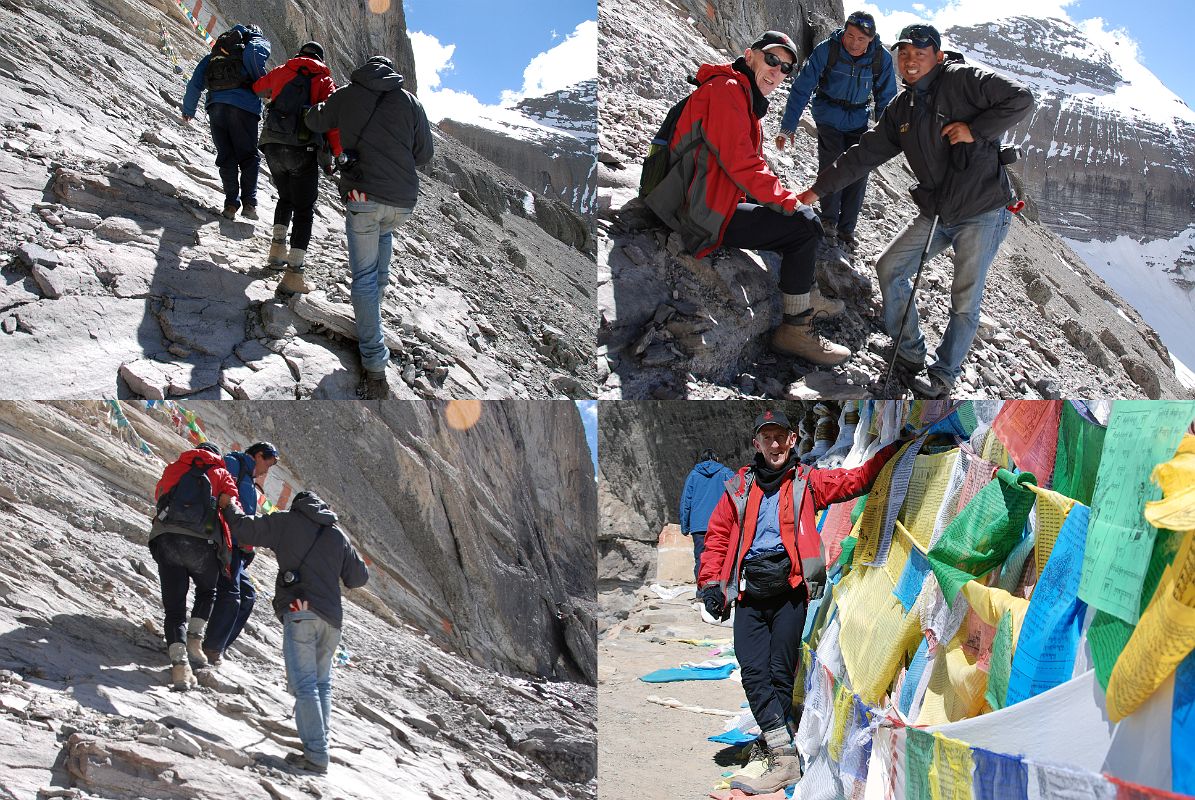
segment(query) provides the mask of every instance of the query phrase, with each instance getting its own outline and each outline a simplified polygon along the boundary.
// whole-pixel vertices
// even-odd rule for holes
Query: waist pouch
[[[791,590],[789,579],[792,567],[791,560],[785,550],[774,553],[770,553],[744,562],[744,591],[752,597],[763,599],[773,597]]]

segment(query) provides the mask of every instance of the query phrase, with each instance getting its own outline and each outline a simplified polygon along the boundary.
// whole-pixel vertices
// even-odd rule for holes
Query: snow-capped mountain
[[[441,120],[440,127],[523,181],[528,187],[561,200],[584,215],[592,212],[596,186],[597,103],[595,80],[588,80],[540,97],[526,98],[510,108],[501,108],[466,122],[449,119]]]
[[[1014,18],[945,30],[947,48],[959,49],[966,58],[1019,78],[1033,89],[1037,101],[1033,115],[1008,135],[1026,154],[1017,169],[1044,222],[1061,235],[1115,290],[1132,303],[1157,330],[1172,353],[1188,365],[1195,363],[1195,343],[1188,334],[1195,312],[1195,113],[1138,60],[1135,44],[1117,34],[1097,34],[1064,19]]]

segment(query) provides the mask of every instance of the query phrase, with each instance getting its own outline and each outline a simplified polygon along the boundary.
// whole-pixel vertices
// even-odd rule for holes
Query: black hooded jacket
[[[382,61],[369,60],[351,74],[351,83],[335,92],[324,102],[309,110],[305,118],[308,127],[317,133],[339,128],[343,150],[357,152],[360,161],[354,168],[342,170],[339,184],[342,196],[355,189],[366,194],[368,199],[403,208],[413,208],[417,202],[419,183],[417,169],[431,160],[435,149],[426,112],[414,95],[402,88],[403,77]]]
[[[926,215],[940,214],[943,223],[951,225],[1008,204],[1013,194],[1005,167],[1000,162],[1000,141],[1003,134],[1031,112],[1034,100],[1030,91],[1020,83],[985,69],[965,64],[959,53],[946,52],[944,62],[912,86],[906,86],[888,106],[874,127],[862,136],[860,142],[820,173],[811,190],[821,197],[840,190],[903,151],[918,182],[911,190],[915,202]],[[975,142],[952,145],[941,134],[943,126],[957,121],[968,123]]]

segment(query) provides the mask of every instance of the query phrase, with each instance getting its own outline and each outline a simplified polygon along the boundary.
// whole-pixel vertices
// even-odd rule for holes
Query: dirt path
[[[638,679],[651,671],[709,659],[711,647],[699,647],[674,640],[681,638],[731,639],[731,629],[705,624],[692,605],[692,593],[663,602],[648,590],[641,590],[641,600],[632,610],[628,619],[599,635],[598,727],[599,733],[599,798],[634,798],[638,800],[694,800],[707,797],[724,772],[735,767],[738,748],[707,741],[706,737],[722,732],[727,717],[667,707],[647,701],[648,696],[673,697],[683,705],[737,712],[745,698],[736,674],[727,680],[648,684]]]

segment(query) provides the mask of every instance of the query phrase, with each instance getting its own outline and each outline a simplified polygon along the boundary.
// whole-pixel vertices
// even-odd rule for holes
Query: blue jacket
[[[874,99],[874,118],[878,119],[887,105],[896,96],[897,88],[891,55],[874,36],[865,52],[857,58],[852,56],[841,45],[838,59],[828,76],[825,88],[830,97],[852,104],[867,103]],[[780,127],[782,131],[795,131],[802,112],[817,89],[822,74],[829,59],[831,40],[840,40],[844,31],[840,29],[816,46],[794,79]],[[869,109],[865,107],[849,110],[814,96],[811,111],[817,127],[827,126],[842,131],[859,131],[868,127]],[[881,58],[880,84],[873,86],[873,58]]]
[[[686,535],[695,532],[704,532],[707,528],[711,514],[725,490],[725,482],[733,478],[735,473],[729,468],[717,461],[707,460],[696,465],[687,477],[683,491],[680,506],[680,524],[682,533]]]
[[[254,36],[246,46],[243,59],[248,81],[247,85],[239,88],[212,92],[208,92],[205,109],[209,108],[217,102],[232,105],[260,116],[262,112],[262,102],[251,89],[252,84],[266,73],[266,63],[270,56],[271,48],[270,42],[262,36]],[[200,95],[205,89],[206,70],[211,57],[210,53],[201,59],[188,83],[182,105],[182,115],[188,117],[195,117]],[[246,31],[243,26],[236,25],[232,30]]]
[[[251,515],[255,514],[257,510],[258,494],[253,479],[255,464],[255,458],[239,451],[232,451],[223,457],[227,470],[237,484],[239,500],[246,514]]]

